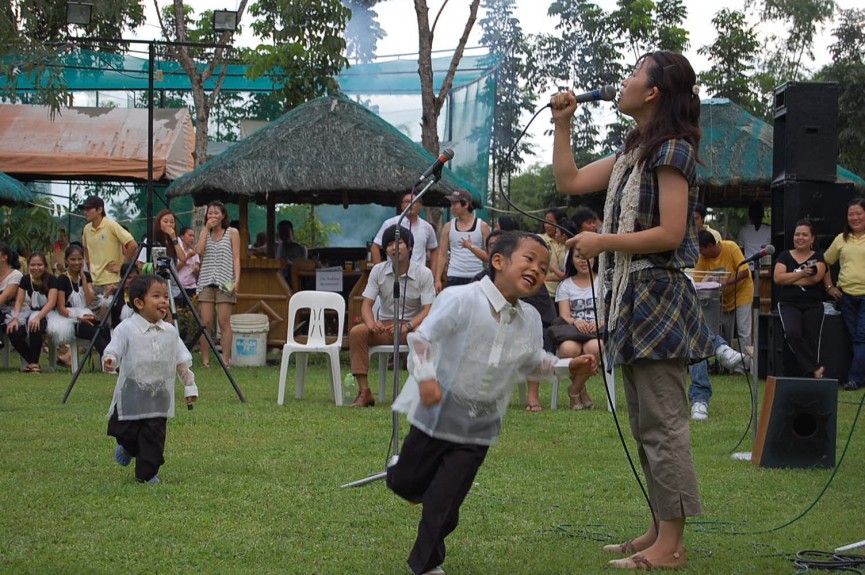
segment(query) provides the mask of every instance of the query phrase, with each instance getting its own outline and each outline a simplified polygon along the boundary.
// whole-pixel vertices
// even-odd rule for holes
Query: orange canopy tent
[[[147,109],[129,108],[63,108],[52,121],[47,107],[9,104],[0,106],[0,170],[21,180],[72,179],[113,180],[118,181],[147,180]],[[194,131],[188,109],[154,109],[153,177],[155,181],[171,181],[194,169]]]

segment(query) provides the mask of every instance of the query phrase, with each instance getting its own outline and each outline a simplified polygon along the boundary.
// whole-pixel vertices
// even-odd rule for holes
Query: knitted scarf
[[[604,233],[611,233],[614,228],[612,224],[613,216],[616,205],[620,205],[618,225],[615,229],[617,234],[626,234],[634,231],[639,202],[639,197],[642,178],[642,164],[638,164],[639,148],[623,154],[616,160],[610,179],[607,191],[604,210]],[[607,317],[608,330],[612,331],[616,325],[623,296],[629,281],[629,272],[633,254],[621,252],[602,252],[599,257],[599,272],[601,279],[598,298],[601,306],[604,306],[608,268],[612,268],[611,302]],[[620,196],[616,193],[629,168],[631,170]]]

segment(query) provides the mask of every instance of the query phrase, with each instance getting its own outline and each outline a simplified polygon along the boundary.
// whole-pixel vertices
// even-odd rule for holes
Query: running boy
[[[504,413],[515,385],[531,375],[553,375],[558,358],[543,351],[541,319],[536,309],[518,300],[543,288],[550,259],[549,249],[539,236],[523,232],[510,232],[501,236],[491,252],[489,275],[480,281],[442,291],[433,304],[430,313],[418,329],[408,335],[410,377],[393,406],[394,410],[406,413],[412,426],[404,442],[397,463],[387,470],[387,484],[394,492],[410,501],[424,503],[416,541],[407,562],[414,574],[443,573],[441,566],[445,558],[445,537],[457,527],[460,507],[491,445],[497,441]],[[567,367],[570,373],[594,373],[597,365],[593,356],[585,355],[571,359]]]
[[[120,373],[109,410],[108,434],[116,438],[115,460],[122,466],[128,466],[132,458],[136,458],[135,477],[138,482],[159,483],[158,471],[163,462],[167,418],[174,416],[174,387],[175,373],[184,382],[186,403],[190,404],[197,399],[198,393],[193,372],[189,370],[192,360],[175,327],[163,320],[169,309],[169,286],[165,280],[155,275],[141,275],[129,284],[129,297],[134,309],[133,316],[121,322],[115,330],[103,356],[103,371],[111,372],[120,367]]]

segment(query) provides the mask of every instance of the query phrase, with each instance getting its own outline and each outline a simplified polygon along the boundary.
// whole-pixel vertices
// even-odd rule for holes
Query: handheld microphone
[[[576,103],[584,103],[602,100],[607,101],[611,101],[615,98],[616,92],[614,87],[610,85],[606,85],[601,88],[575,95]]]
[[[769,244],[751,256],[747,258],[737,265],[740,266],[756,261],[767,255],[771,255],[775,253],[775,248],[773,245]]]
[[[437,182],[440,178],[442,169],[445,163],[454,158],[454,150],[449,148],[441,151],[437,159],[418,179],[415,185],[419,185],[426,181],[428,178],[433,177]]]

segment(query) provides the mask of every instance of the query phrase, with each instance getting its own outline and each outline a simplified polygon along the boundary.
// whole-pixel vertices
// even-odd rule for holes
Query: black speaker
[[[773,181],[804,180],[832,182],[836,180],[839,149],[837,121],[838,111],[838,83],[804,82],[788,82],[777,88],[774,93],[773,177]]]
[[[838,381],[829,379],[779,378],[769,376],[767,380],[752,457],[753,464],[758,467],[833,468],[835,462]]]
[[[825,367],[824,377],[838,380],[842,384],[847,382],[850,366],[852,362],[852,345],[846,327],[840,314],[836,315],[825,315],[821,331],[818,359],[819,363]]]

